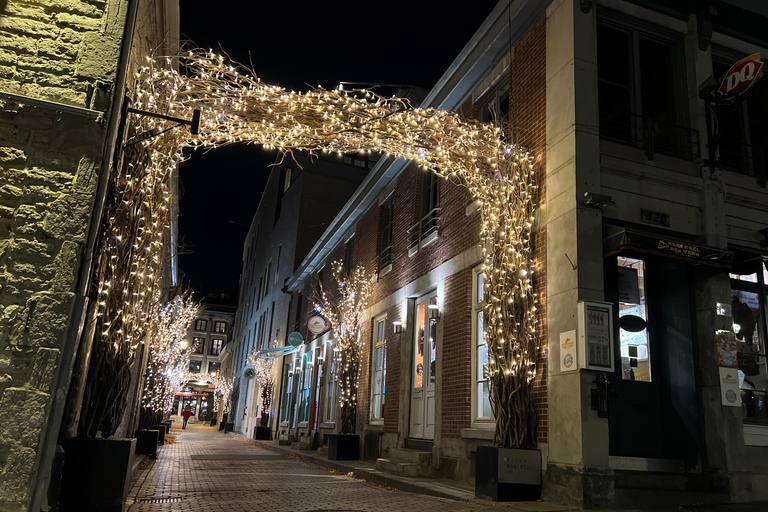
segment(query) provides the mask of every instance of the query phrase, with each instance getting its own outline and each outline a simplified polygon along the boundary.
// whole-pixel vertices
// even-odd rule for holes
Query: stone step
[[[424,451],[405,448],[393,448],[389,450],[389,458],[391,459],[414,463],[430,465],[432,457],[432,451]]]
[[[405,462],[398,460],[384,458],[380,458],[376,460],[375,468],[381,471],[400,476],[415,477],[429,476],[429,473],[425,471],[422,465],[414,462]]]
[[[291,442],[291,448],[295,450],[301,450],[305,451],[312,450],[312,444],[311,439],[306,438],[302,438],[302,440],[295,442]]]
[[[615,493],[615,501],[612,507],[625,508],[662,509],[723,504],[730,503],[730,497],[728,493],[706,492],[694,492],[656,489],[652,491],[647,489],[616,488]]]
[[[689,473],[685,474],[679,473],[616,470],[614,474],[616,489],[644,489],[709,493],[722,493],[729,495],[729,483],[726,477],[718,475]]]

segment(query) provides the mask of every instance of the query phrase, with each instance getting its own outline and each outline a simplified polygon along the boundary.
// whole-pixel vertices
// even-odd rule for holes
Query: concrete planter
[[[476,454],[476,472],[475,495],[480,498],[498,501],[533,501],[541,498],[541,454],[539,450],[510,449],[491,446],[478,446]]]
[[[223,431],[226,424],[225,422],[221,422],[219,425],[219,431]]]
[[[228,423],[224,423],[224,432],[226,433],[234,431],[234,423],[232,422],[226,422]]]
[[[147,455],[151,459],[156,459],[157,455],[157,447],[159,436],[159,432],[155,430],[139,430],[135,432],[136,442],[135,453]]]
[[[355,434],[329,434],[325,436],[328,440],[328,460],[359,460],[360,456],[360,436]]]
[[[254,429],[254,440],[271,440],[271,431],[269,427],[256,426]]]
[[[73,438],[64,441],[63,446],[65,454],[58,511],[63,512],[123,512],[130,485],[132,474],[132,459],[136,443],[136,439],[83,439]]]

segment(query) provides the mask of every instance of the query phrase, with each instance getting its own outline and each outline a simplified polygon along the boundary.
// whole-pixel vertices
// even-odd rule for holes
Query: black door
[[[692,277],[687,263],[672,258],[618,255],[607,259],[605,264],[606,286],[606,299],[614,303],[615,327],[615,371],[611,378],[609,401],[610,454],[620,456],[679,459],[692,466],[697,463],[699,431],[699,407],[694,370],[693,345],[693,311],[691,289]]]

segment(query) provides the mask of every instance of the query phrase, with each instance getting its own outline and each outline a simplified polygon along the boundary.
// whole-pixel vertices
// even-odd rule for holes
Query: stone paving
[[[529,503],[525,506],[479,501],[463,502],[395,490],[376,485],[260,448],[241,437],[220,433],[217,428],[197,424],[189,424],[186,430],[172,429],[170,442],[161,448],[156,461],[145,460],[138,471],[126,505],[126,512],[161,512],[176,511],[193,512],[288,511],[292,512],[423,511],[525,511],[552,510],[552,504]]]

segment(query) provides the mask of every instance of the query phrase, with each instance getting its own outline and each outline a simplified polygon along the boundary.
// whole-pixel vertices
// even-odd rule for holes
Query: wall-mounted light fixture
[[[402,322],[398,321],[394,321],[393,324],[394,334],[399,334],[403,333],[404,329],[404,326]]]
[[[193,110],[193,115],[191,120],[173,117],[157,113],[142,110],[131,107],[127,107],[124,112],[155,118],[178,123],[163,130],[156,128],[148,130],[137,135],[125,144],[124,149],[138,143],[155,137],[161,134],[183,125],[188,125],[190,128],[190,133],[194,135],[198,135],[200,126],[201,116],[201,111],[198,109]]]
[[[433,320],[438,320],[440,316],[440,313],[439,308],[437,304],[430,304],[428,305],[429,313],[429,318]]]

